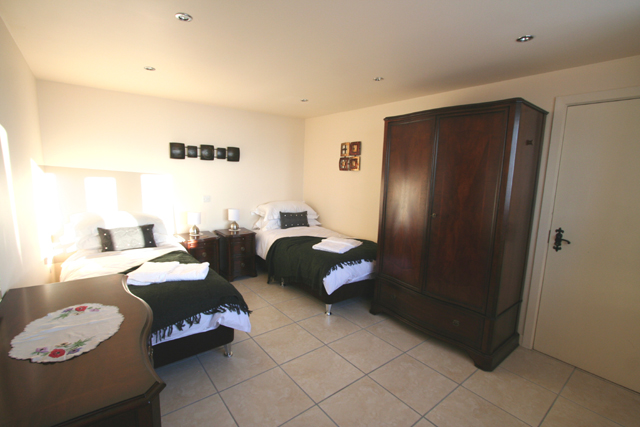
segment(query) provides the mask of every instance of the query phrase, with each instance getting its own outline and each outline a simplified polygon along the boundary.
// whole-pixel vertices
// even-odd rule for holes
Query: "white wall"
[[[552,113],[555,98],[559,96],[621,88],[640,85],[640,56],[629,58],[464,89],[306,120],[305,136],[304,197],[318,212],[324,225],[347,234],[376,241],[377,235],[381,181],[384,117],[448,106],[484,102],[516,97],[521,97]],[[362,141],[361,172],[342,172],[338,170],[338,163],[340,142]],[[547,119],[543,155],[546,156],[552,117],[551,113]]]
[[[249,213],[254,207],[267,201],[302,198],[304,120],[169,100],[38,80],[37,85],[44,164],[56,166],[149,173],[169,174],[173,176],[177,232],[187,232],[186,211],[202,211],[202,231],[227,227],[226,212],[227,208],[238,208],[240,212],[240,225],[249,229],[257,218]],[[169,159],[169,142],[178,142],[196,146],[206,144],[223,147],[231,146],[240,148],[240,162],[230,162],[224,160],[204,161],[197,158]],[[203,203],[203,196],[210,196],[211,202]]]
[[[4,294],[9,288],[42,284],[47,282],[48,270],[41,255],[34,210],[34,196],[32,174],[32,163],[41,164],[42,158],[36,101],[36,85],[34,77],[1,18],[0,21],[0,124],[7,133],[2,132],[2,146],[0,152],[0,290]]]

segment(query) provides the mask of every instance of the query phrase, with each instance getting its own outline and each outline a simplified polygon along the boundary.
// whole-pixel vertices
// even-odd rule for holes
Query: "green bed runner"
[[[366,261],[370,262],[376,260],[377,252],[377,244],[371,241],[359,239],[363,244],[344,253],[340,254],[313,249],[312,246],[320,242],[324,238],[306,236],[281,238],[275,241],[269,249],[266,260],[268,272],[268,282],[275,280],[279,282],[283,280],[287,283],[302,283],[312,287],[319,292],[323,289],[323,279],[332,271],[352,265],[359,264]]]
[[[153,312],[152,332],[157,340],[171,336],[174,327],[181,331],[187,326],[200,323],[201,315],[219,313],[227,310],[232,312],[250,314],[249,309],[242,296],[234,286],[210,268],[205,280],[165,282],[143,286],[128,285],[129,290],[148,304]],[[200,263],[187,252],[177,250],[151,260],[149,262],[170,262],[177,261],[183,264]],[[140,267],[136,266],[120,273],[126,274]]]

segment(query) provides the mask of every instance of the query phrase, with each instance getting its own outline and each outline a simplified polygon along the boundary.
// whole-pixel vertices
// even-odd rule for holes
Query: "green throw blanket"
[[[163,339],[172,334],[174,327],[181,331],[187,326],[200,323],[201,315],[219,313],[227,310],[232,312],[250,314],[249,309],[242,296],[234,286],[210,268],[205,280],[164,282],[145,286],[139,286],[129,285],[129,290],[148,304],[153,312],[152,332],[157,340]],[[149,262],[168,262],[177,261],[183,264],[198,263],[200,262],[184,251],[177,250],[151,260]],[[136,266],[120,273],[126,274],[140,267]]]
[[[300,237],[287,237],[276,240],[269,249],[266,260],[268,272],[268,283],[272,280],[305,284],[312,287],[320,293],[323,288],[323,279],[332,271],[352,265],[359,264],[365,261],[375,261],[377,254],[377,244],[371,241],[358,239],[364,243],[342,254],[328,252],[313,249],[312,246],[324,239],[318,237],[302,236]]]

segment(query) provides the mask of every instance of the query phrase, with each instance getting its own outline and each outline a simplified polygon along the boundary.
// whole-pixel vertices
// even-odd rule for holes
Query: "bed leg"
[[[233,355],[233,353],[231,347],[231,343],[224,345],[224,356],[227,357],[232,357]]]
[[[284,287],[285,285],[284,279],[281,279],[281,284],[280,282],[281,287]]]
[[[328,317],[329,316],[332,314],[331,311],[332,304],[326,304],[325,307],[325,313]]]

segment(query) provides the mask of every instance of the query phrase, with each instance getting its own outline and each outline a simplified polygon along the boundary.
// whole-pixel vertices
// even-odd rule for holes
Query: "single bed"
[[[224,345],[226,355],[231,356],[230,344],[233,340],[235,329],[250,333],[249,310],[241,294],[226,280],[214,271],[199,264],[172,235],[167,235],[163,223],[159,218],[150,215],[119,212],[107,215],[83,214],[72,216],[72,226],[75,231],[75,240],[78,250],[63,263],[60,280],[65,281],[117,273],[130,274],[128,286],[130,292],[145,301],[152,309],[154,317],[150,342],[153,347],[154,366],[158,367]],[[176,264],[180,266],[202,267],[198,280],[187,280],[183,277],[168,276],[155,283],[144,285],[132,285],[131,275],[141,266],[167,266]],[[98,235],[98,229],[121,243],[103,251],[105,239]],[[146,228],[146,232],[141,231],[146,247],[140,247],[142,243],[135,243],[136,228]],[[125,233],[133,233],[134,248],[128,249],[127,237],[121,238]]]
[[[256,252],[268,274],[268,283],[275,281],[285,285],[293,285],[302,289],[324,302],[326,306],[326,314],[330,316],[332,304],[355,297],[372,293],[376,266],[377,244],[368,240],[356,239],[363,244],[342,254],[317,250],[313,247],[328,238],[347,238],[347,236],[321,226],[316,212],[304,202],[291,201],[269,202],[259,206],[252,212],[260,217],[253,227],[256,234]]]

